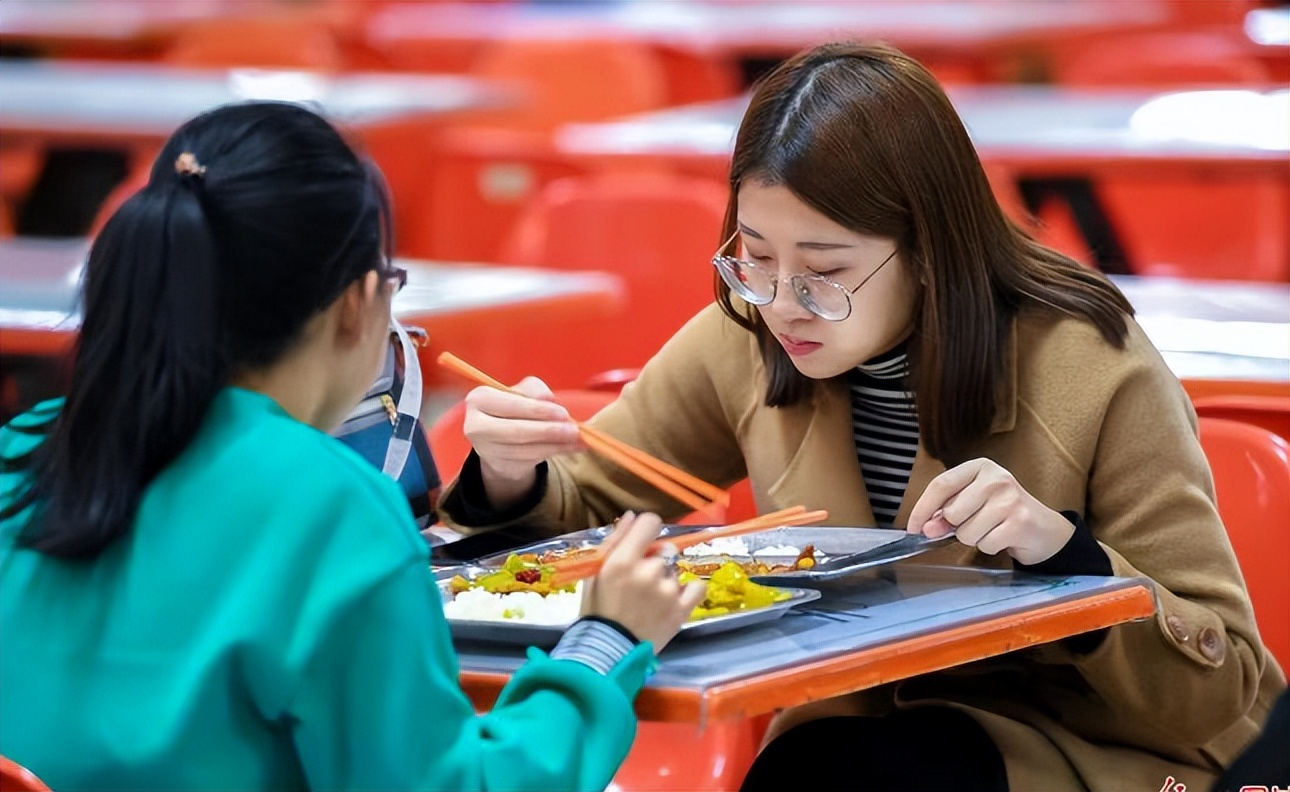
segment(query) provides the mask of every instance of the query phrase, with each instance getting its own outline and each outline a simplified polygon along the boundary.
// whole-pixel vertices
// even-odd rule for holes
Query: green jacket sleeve
[[[424,564],[410,563],[399,567],[340,613],[312,653],[288,709],[293,738],[311,788],[334,789],[603,789],[631,746],[636,726],[631,704],[653,662],[649,645],[640,645],[607,678],[576,662],[552,660],[536,650],[504,689],[493,712],[478,716],[457,683],[458,667],[434,581]]]

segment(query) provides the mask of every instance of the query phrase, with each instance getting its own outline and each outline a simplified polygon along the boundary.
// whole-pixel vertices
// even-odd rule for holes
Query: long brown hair
[[[923,445],[934,456],[950,463],[961,459],[971,444],[987,436],[993,418],[1014,314],[1022,307],[1036,306],[1088,319],[1114,346],[1123,347],[1132,308],[1117,288],[1100,274],[1032,240],[1002,213],[962,122],[933,76],[922,65],[890,46],[876,43],[839,43],[820,46],[789,59],[759,81],[737,134],[730,175],[731,196],[722,238],[735,233],[739,186],[747,179],[786,187],[804,202],[846,229],[896,240],[901,256],[920,285],[909,352]],[[756,312],[732,301],[729,289],[717,278],[717,300],[726,314],[757,336],[768,375],[767,406],[789,406],[808,396],[813,382],[798,372]]]

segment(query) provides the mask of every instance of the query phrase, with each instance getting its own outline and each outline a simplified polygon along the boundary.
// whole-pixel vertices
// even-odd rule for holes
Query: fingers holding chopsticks
[[[474,388],[466,397],[463,431],[480,458],[483,483],[494,508],[502,508],[527,494],[535,481],[537,465],[549,458],[582,450],[578,427],[565,408],[554,402],[552,391],[539,378],[527,377],[508,391],[487,387]]]
[[[603,565],[595,579],[587,582],[584,592],[584,612],[616,621],[632,632],[638,639],[651,641],[656,651],[668,643],[684,623],[692,610],[702,602],[706,589],[706,583],[697,581],[681,586],[663,556],[649,553],[662,528],[661,520],[653,514],[634,515],[628,512],[619,522],[613,533],[601,547],[605,554]]]

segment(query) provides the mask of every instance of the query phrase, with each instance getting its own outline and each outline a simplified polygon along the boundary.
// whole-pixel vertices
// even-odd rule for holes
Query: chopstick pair
[[[713,514],[713,505],[728,506],[729,494],[723,490],[652,456],[582,422],[575,422],[584,443],[593,451],[618,464],[665,493],[700,513]],[[439,364],[477,383],[510,393],[518,392],[448,352],[442,352],[438,359]]]
[[[754,533],[774,527],[807,525],[827,519],[828,513],[822,510],[810,511],[799,505],[726,526],[658,540],[651,544],[646,555],[657,555],[669,544],[679,552],[689,547],[716,539]],[[598,548],[594,553],[551,563],[553,568],[552,585],[562,586],[579,580],[593,577],[599,573],[607,556]]]

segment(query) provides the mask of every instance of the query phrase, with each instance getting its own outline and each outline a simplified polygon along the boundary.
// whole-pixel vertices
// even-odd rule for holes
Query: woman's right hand
[[[662,527],[661,520],[654,514],[635,515],[628,511],[618,522],[614,530],[601,546],[607,556],[597,577],[584,583],[583,612],[613,620],[627,629],[640,640],[652,642],[656,652],[662,649],[676,634],[705,596],[707,584],[696,580],[682,587],[662,555],[645,555],[651,544],[658,536]]]
[[[480,458],[483,483],[491,506],[499,512],[521,499],[531,490],[536,479],[536,466],[549,457],[581,451],[577,425],[563,407],[554,403],[552,391],[540,379],[529,377],[514,386],[515,394],[488,387],[477,387],[467,395],[463,431]]]

